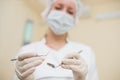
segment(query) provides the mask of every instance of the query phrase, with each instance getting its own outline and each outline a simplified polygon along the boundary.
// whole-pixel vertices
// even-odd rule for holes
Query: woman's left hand
[[[73,70],[72,71],[74,76],[74,80],[85,80],[88,70],[88,66],[83,58],[77,53],[72,53],[74,54],[69,54],[63,59],[62,64],[61,66],[65,69]]]

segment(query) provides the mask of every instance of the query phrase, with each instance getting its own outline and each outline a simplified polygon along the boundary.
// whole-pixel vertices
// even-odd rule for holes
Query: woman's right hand
[[[19,56],[18,55],[18,59],[15,64],[16,70],[15,69],[16,73],[16,74],[20,80],[34,80],[33,72],[34,72],[36,67],[40,65],[41,65],[44,60],[44,58],[42,57],[38,57],[37,54],[33,53],[26,53],[28,54],[23,54]]]

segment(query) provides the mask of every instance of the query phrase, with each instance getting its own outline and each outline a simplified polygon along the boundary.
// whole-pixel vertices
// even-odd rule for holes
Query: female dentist
[[[98,80],[98,77],[96,67],[95,59],[94,54],[92,50],[89,46],[75,42],[69,40],[68,37],[68,31],[74,27],[78,18],[79,18],[81,10],[81,1],[79,0],[48,0],[48,5],[47,3],[48,8],[45,10],[43,14],[45,19],[46,19],[49,26],[48,25],[48,29],[46,32],[46,36],[42,40],[25,46],[21,48],[17,55],[17,60],[15,63],[15,72],[16,72],[14,80]]]

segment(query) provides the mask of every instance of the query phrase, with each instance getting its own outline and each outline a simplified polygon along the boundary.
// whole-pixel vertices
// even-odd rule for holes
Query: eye
[[[74,15],[74,12],[70,11],[66,11],[71,15]]]
[[[57,10],[61,10],[63,8],[59,6],[56,6],[55,9]]]

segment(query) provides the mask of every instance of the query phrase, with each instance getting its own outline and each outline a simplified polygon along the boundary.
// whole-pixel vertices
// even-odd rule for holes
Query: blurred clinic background
[[[79,24],[74,29],[70,31],[69,36],[70,39],[89,45],[93,48],[95,52],[96,58],[97,67],[100,79],[101,80],[120,80],[120,0],[82,0],[84,5],[83,15],[81,16]],[[39,41],[44,35],[47,28],[45,23],[40,14],[45,8],[45,0],[0,0],[0,80],[12,80],[14,73],[14,68],[13,64],[10,60],[12,57],[13,59],[17,52],[23,44],[26,44],[32,42]]]

